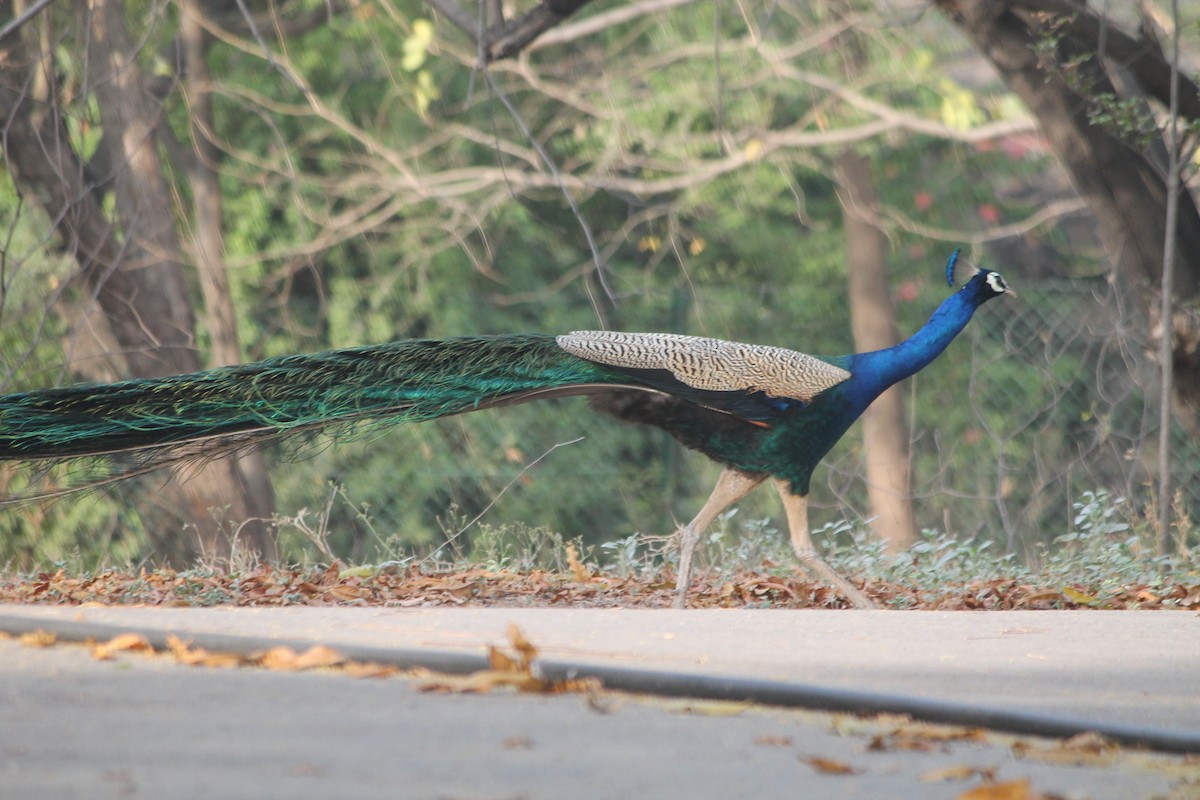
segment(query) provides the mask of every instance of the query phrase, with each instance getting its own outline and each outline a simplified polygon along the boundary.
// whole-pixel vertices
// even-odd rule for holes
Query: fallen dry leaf
[[[733,701],[715,700],[711,701],[695,700],[686,700],[680,709],[686,713],[715,717],[727,717],[741,715],[755,704],[748,701]]]
[[[25,633],[20,635],[19,640],[23,645],[34,647],[50,647],[57,643],[57,638],[55,634],[41,629]]]
[[[921,723],[906,723],[896,727],[887,733],[874,735],[867,749],[878,751],[887,750],[911,750],[929,752],[934,750],[948,742],[957,741],[983,741],[986,737],[986,732],[980,728],[968,728],[933,725]]]
[[[868,751],[880,751],[899,750],[925,752],[932,752],[938,747],[933,743],[928,741],[916,739],[897,739],[885,734],[878,734],[872,737],[868,745]]]
[[[520,663],[505,652],[494,646],[488,644],[487,649],[488,662],[491,669],[497,671],[518,672],[522,671],[522,667]]]
[[[1016,608],[1031,606],[1046,602],[1055,602],[1064,598],[1060,591],[1053,589],[1045,589],[1047,590],[1032,591],[1025,595],[1020,601],[1015,604]]]
[[[363,600],[371,598],[372,594],[370,590],[360,586],[346,585],[337,585],[327,589],[327,594],[336,600],[343,601]]]
[[[319,668],[327,668],[337,666],[347,661],[346,657],[335,649],[324,645],[313,645],[297,656],[294,667],[301,670]]]
[[[266,669],[280,671],[290,671],[296,669],[294,666],[297,656],[296,652],[291,648],[283,646],[278,646],[270,649],[258,657],[258,663]]]
[[[178,663],[190,666],[203,666],[213,668],[226,668],[239,666],[246,660],[238,654],[225,652],[211,652],[203,648],[192,648],[190,642],[186,642],[171,634],[168,638],[168,647]]]
[[[506,749],[532,749],[533,745],[533,741],[530,737],[522,735],[513,735],[505,738],[502,743]]]
[[[506,630],[512,647],[518,654],[518,662],[520,669],[527,670],[531,668],[532,663],[538,655],[538,650],[526,638],[517,624],[510,624]]]
[[[154,653],[154,648],[145,637],[134,633],[125,633],[117,636],[105,643],[97,644],[92,647],[92,656],[99,660],[109,660],[115,658],[116,653],[126,651],[149,653]]]
[[[967,780],[977,776],[981,777],[986,782],[994,781],[995,767],[978,767],[964,764],[949,766],[927,772],[920,776],[920,780],[926,783]]]
[[[856,774],[863,771],[844,762],[822,757],[805,757],[801,756],[800,760],[822,773],[831,774]]]
[[[587,582],[591,580],[592,576],[590,572],[586,567],[579,559],[578,553],[573,543],[568,542],[566,546],[567,562],[576,582]]]
[[[25,576],[0,575],[0,602],[55,605],[187,607],[219,601],[230,606],[271,607],[344,603],[396,606],[510,605],[514,603],[542,607],[567,604],[579,606],[667,607],[670,603],[676,577],[669,568],[644,574],[620,576],[594,574],[588,579],[572,570],[564,575],[535,570],[526,574],[469,567],[446,570],[430,565],[387,570],[343,568],[340,564],[303,568],[264,564],[245,571],[145,569],[123,571],[106,570],[90,575],[68,575],[64,569]],[[1137,583],[1119,589],[1082,582],[1073,583],[1074,597],[1059,584],[1048,585],[1008,578],[963,581],[934,589],[872,581],[866,592],[881,604],[940,610],[1043,608],[1070,605],[1078,608],[1200,609],[1200,586],[1194,582],[1151,587]],[[840,595],[801,576],[773,575],[763,567],[736,572],[714,583],[698,582],[689,595],[691,605],[700,608],[769,604],[777,608],[845,607]],[[1090,606],[1085,598],[1100,598]]]
[[[527,673],[517,671],[489,669],[475,672],[464,676],[436,674],[428,680],[418,684],[419,690],[427,692],[471,693],[486,693],[498,688],[511,688],[521,691],[539,693],[547,691],[549,684],[544,680]]]
[[[912,738],[918,738],[933,741],[978,741],[985,738],[986,732],[981,728],[969,728],[914,724],[903,726],[897,729],[897,734]]]
[[[1118,746],[1096,731],[1085,731],[1060,742],[1060,746],[1064,749],[1097,753],[1116,750]]]
[[[792,737],[784,735],[760,735],[754,739],[754,744],[764,746],[778,746],[785,747],[790,746],[793,742]]]
[[[1062,741],[1046,745],[1041,745],[1019,740],[1012,745],[1012,752],[1018,757],[1059,765],[1086,766],[1102,766],[1113,762],[1119,753],[1119,747],[1095,732],[1084,732]]]
[[[282,646],[271,648],[258,659],[258,663],[265,668],[278,671],[298,671],[319,668],[325,668],[337,666],[345,662],[346,658],[339,652],[334,649],[324,645],[315,645],[299,654],[290,648]]]
[[[1135,597],[1138,602],[1146,604],[1156,604],[1161,603],[1162,598],[1154,592],[1148,589],[1143,588],[1135,592]]]
[[[185,665],[199,662],[200,658],[190,646],[190,642],[186,642],[173,634],[170,634],[167,639],[168,648],[176,661]]]
[[[400,668],[394,665],[372,662],[348,661],[342,665],[341,670],[350,677],[359,678],[367,678],[388,677],[401,673]]]
[[[1016,781],[1001,783],[985,784],[966,791],[958,795],[957,800],[1033,800],[1029,780],[1023,779]]]
[[[536,693],[558,693],[573,692],[594,693],[603,688],[601,682],[595,678],[572,679],[554,682],[535,674],[532,664],[538,653],[537,648],[525,638],[519,627],[514,624],[509,626],[508,631],[511,646],[517,652],[515,657],[493,646],[488,646],[488,656],[489,668],[463,676],[442,674],[425,671],[420,672],[427,678],[418,684],[418,689],[422,691],[465,693],[485,693],[497,688],[511,688],[518,691]]]
[[[256,666],[278,671],[297,671],[321,668],[337,668],[351,677],[385,677],[401,672],[395,665],[350,661],[338,651],[325,645],[315,645],[300,653],[284,646],[276,647],[257,655],[246,657],[231,652],[211,651],[196,647],[172,634],[167,641],[169,651],[178,663],[188,666],[219,667]],[[98,659],[111,658],[114,653],[120,651],[154,652],[153,648],[144,638],[134,634],[123,634],[106,643],[93,646],[93,653]]]

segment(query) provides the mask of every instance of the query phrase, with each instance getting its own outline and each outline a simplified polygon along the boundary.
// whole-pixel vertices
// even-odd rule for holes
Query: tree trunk
[[[214,142],[215,128],[207,55],[211,39],[201,23],[205,5],[199,0],[182,0],[179,35],[184,77],[183,85],[189,110],[192,152],[183,156],[182,171],[187,177],[192,202],[191,251],[195,262],[204,301],[204,322],[211,345],[211,366],[235,364],[244,360],[238,338],[233,300],[223,258],[225,252],[222,219],[222,200],[217,166],[222,154]],[[229,460],[247,493],[247,522],[242,532],[265,557],[274,558],[275,549],[268,522],[274,511],[273,489],[263,452],[256,450]]]
[[[867,160],[855,151],[846,149],[837,159],[838,192],[844,211],[851,319],[856,351],[861,352],[881,349],[895,345],[898,337],[886,263],[886,240],[877,225],[878,202]],[[876,529],[890,552],[901,550],[916,540],[918,533],[910,498],[910,471],[909,436],[900,384],[887,390],[867,409],[862,418],[867,487]]]
[[[90,40],[88,58],[104,129],[102,163],[111,165],[104,175],[89,176],[69,142],[51,57],[50,17],[47,13],[4,42],[0,51],[0,115],[5,159],[18,189],[46,212],[79,266],[79,279],[100,310],[127,368],[136,378],[194,371],[200,367],[170,199],[153,144],[163,111],[145,90],[120,3],[112,0],[79,1],[76,9]],[[198,465],[188,471],[185,483],[171,478],[146,493],[140,512],[149,535],[164,556],[191,559],[199,552],[209,557],[230,555],[232,542],[227,520],[240,522],[251,516],[246,487],[229,461]],[[112,185],[119,223],[110,222],[102,209],[97,185]],[[266,542],[242,539],[241,547],[262,552]],[[178,534],[181,520],[194,530],[182,536]]]
[[[1159,325],[1156,301],[1164,257],[1166,192],[1165,177],[1155,170],[1153,163],[1126,142],[1088,119],[1088,110],[1101,93],[1118,94],[1095,55],[1095,40],[1084,38],[1095,24],[1085,5],[1063,0],[1056,4],[1078,13],[1059,18],[1067,24],[1055,41],[1054,65],[1041,62],[1038,50],[1043,25],[1053,20],[1024,6],[1037,4],[1012,0],[936,0],[939,6],[970,38],[1039,121],[1043,132],[1097,218],[1101,237],[1119,276],[1135,288],[1155,338],[1165,329],[1174,333],[1175,418],[1195,435],[1200,433],[1200,319],[1182,310],[1168,326]],[[1180,193],[1174,290],[1178,299],[1186,301],[1200,297],[1200,214],[1190,193]],[[1163,61],[1148,40],[1137,40],[1113,27],[1108,39],[1132,52],[1125,60],[1132,68]],[[1087,97],[1078,93],[1064,76],[1074,69],[1079,84],[1091,87]],[[1161,85],[1161,76],[1145,67],[1146,85]],[[1133,44],[1141,48],[1134,58]]]

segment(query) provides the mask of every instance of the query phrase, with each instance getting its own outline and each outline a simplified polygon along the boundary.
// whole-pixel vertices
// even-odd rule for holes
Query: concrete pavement
[[[335,675],[280,674],[257,670],[204,670],[131,655],[115,664],[94,662],[82,648],[29,649],[7,642],[0,650],[6,723],[0,730],[0,788],[25,787],[13,797],[202,796],[525,797],[697,797],[762,796],[952,798],[981,781],[922,783],[940,768],[972,766],[995,770],[997,780],[1031,779],[1034,790],[1082,798],[1200,797],[1200,784],[1178,785],[1190,773],[1172,756],[1123,756],[1078,767],[1014,756],[1005,737],[939,744],[930,750],[871,750],[870,741],[889,725],[832,715],[738,705],[618,698],[602,713],[577,696],[430,696],[401,681],[357,681]],[[690,676],[718,685],[808,686],[820,697],[888,698],[977,710],[1073,721],[1089,727],[1155,731],[1184,750],[1200,737],[1200,617],[1186,612],[996,612],[698,611],[496,608],[371,608],[193,609],[0,606],[0,630],[57,629],[69,636],[124,631],[179,635],[203,645],[323,642],[353,655],[416,658],[462,670],[479,661],[485,644],[505,645],[507,625],[518,624],[549,666]],[[827,775],[805,760],[831,758],[858,771]]]

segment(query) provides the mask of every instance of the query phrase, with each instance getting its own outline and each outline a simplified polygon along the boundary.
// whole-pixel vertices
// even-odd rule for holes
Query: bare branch
[[[487,37],[486,52],[489,61],[511,58],[519,53],[546,31],[558,25],[590,0],[547,0],[522,16],[506,24],[498,30],[489,29]]]
[[[667,11],[695,3],[701,0],[645,0],[640,3],[619,7],[593,15],[569,25],[563,25],[545,32],[525,48],[528,53],[549,46],[562,44],[599,33],[642,17]]]
[[[952,243],[966,243],[977,245],[1022,235],[1047,223],[1069,215],[1079,214],[1088,210],[1088,203],[1082,198],[1075,197],[1048,202],[1026,218],[1004,225],[992,226],[979,231],[941,228],[917,222],[894,208],[885,207],[881,209],[880,214],[902,229],[930,239]]]
[[[542,34],[559,25],[590,0],[545,0],[515,20],[504,23],[493,23],[484,33],[481,50],[483,58],[488,62],[510,58],[529,48]],[[453,0],[427,0],[428,4],[466,34],[473,43],[479,44],[478,19],[467,12]]]
[[[52,0],[38,0],[24,12],[4,26],[0,31],[0,41],[17,31],[49,5]]]
[[[478,19],[467,12],[454,0],[425,0],[429,5],[467,35],[474,44],[478,42]]]

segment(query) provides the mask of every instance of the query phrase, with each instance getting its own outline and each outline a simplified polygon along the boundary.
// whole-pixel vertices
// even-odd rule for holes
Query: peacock
[[[693,519],[682,528],[674,606],[685,607],[695,549],[703,531],[722,512],[769,478],[782,498],[793,548],[802,565],[834,586],[856,607],[872,607],[869,599],[816,554],[807,529],[807,499],[814,467],[883,390],[926,367],[950,344],[984,302],[1010,291],[999,273],[981,268],[910,338],[888,349],[833,357],[808,355],[787,349],[676,334],[576,331],[561,335],[521,334],[409,340],[277,358],[170,377],[79,385],[0,396],[0,459],[50,462],[97,456],[111,466],[110,481],[156,468],[234,453],[306,432],[414,422],[554,397],[588,395],[592,406],[623,421],[657,427],[724,466],[713,492]],[[946,267],[947,283],[953,287],[957,250]]]

